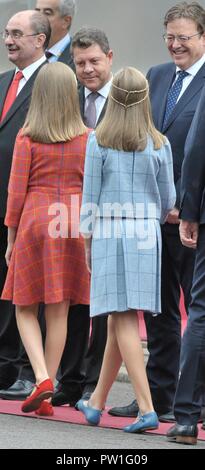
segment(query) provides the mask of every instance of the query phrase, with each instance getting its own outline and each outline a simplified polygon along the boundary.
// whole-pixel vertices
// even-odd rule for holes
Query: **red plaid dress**
[[[7,276],[1,299],[10,300],[17,305],[29,305],[40,302],[47,304],[60,302],[69,299],[71,304],[89,304],[89,275],[85,265],[84,244],[83,239],[78,235],[79,221],[79,215],[82,193],[85,151],[88,134],[76,137],[71,142],[48,144],[35,143],[27,136],[23,136],[20,131],[17,137],[14,152],[8,191],[9,191],[5,224],[11,227],[18,227],[15,243],[10,262]]]

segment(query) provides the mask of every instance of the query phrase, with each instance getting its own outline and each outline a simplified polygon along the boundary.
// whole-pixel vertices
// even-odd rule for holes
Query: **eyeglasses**
[[[23,38],[23,37],[36,36],[41,33],[25,34],[24,34],[20,31],[14,31],[12,32],[4,31],[0,34],[5,41],[6,38],[7,40],[10,35],[11,39],[17,40]]]
[[[166,43],[170,44],[174,42],[176,40],[180,43],[184,44],[188,42],[191,38],[200,35],[200,36],[204,33],[199,32],[189,36],[183,35],[176,35],[166,34],[166,32],[163,36],[163,40],[164,39]]]

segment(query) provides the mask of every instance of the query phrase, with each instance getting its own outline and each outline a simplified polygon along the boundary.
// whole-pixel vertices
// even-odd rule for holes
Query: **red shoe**
[[[51,397],[52,397],[54,390],[52,381],[50,379],[46,379],[38,385],[37,384],[35,385],[36,389],[23,403],[21,409],[24,413],[35,411],[35,410],[39,409],[40,405],[42,401]]]
[[[44,401],[41,402],[40,406],[35,412],[36,415],[43,416],[53,416],[54,412],[52,405],[52,404],[44,400]]]

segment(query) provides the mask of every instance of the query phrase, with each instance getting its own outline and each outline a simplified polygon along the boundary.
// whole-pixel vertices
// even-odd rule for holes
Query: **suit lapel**
[[[80,108],[81,116],[84,122],[84,107],[85,103],[84,88],[82,85],[79,90],[79,96]]]
[[[85,102],[84,87],[82,86],[79,91],[79,92],[80,110],[83,121],[84,119],[84,110]],[[104,116],[106,110],[107,104],[107,99],[103,107],[99,117],[97,121],[96,126],[98,125]]]
[[[97,126],[102,120],[105,114],[106,109],[107,107],[107,103],[108,99],[106,99],[106,101],[103,107],[99,117],[97,121],[96,126],[97,128]]]
[[[73,69],[74,69],[74,65],[72,57],[70,51],[70,42],[69,44],[64,50],[61,54],[58,59],[58,61],[66,64],[72,68]]]
[[[13,79],[14,74],[14,70],[10,70],[1,81],[0,83],[1,83],[0,104],[0,116],[1,116],[5,100],[7,93],[8,90],[11,83]]]
[[[195,94],[204,86],[205,82],[205,63],[200,69],[189,85],[186,89],[182,96],[179,100],[174,109],[168,120],[163,132],[168,128],[183,110],[188,104]]]
[[[161,88],[161,91],[159,100],[161,100],[159,103],[159,108],[157,109],[156,116],[157,128],[162,132],[164,117],[166,107],[167,97],[169,90],[173,82],[175,76],[176,66],[173,64],[171,64],[171,69],[170,66],[166,73],[164,76]]]
[[[1,124],[2,125],[4,125],[13,115],[17,110],[22,105],[24,101],[30,97],[35,79],[39,70],[45,63],[45,61],[32,75],[28,81],[26,83],[18,95],[15,100],[5,117]]]

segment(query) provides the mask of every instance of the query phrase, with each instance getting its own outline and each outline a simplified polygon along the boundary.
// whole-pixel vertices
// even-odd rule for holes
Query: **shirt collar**
[[[98,91],[99,95],[106,99],[108,98],[106,97],[108,97],[112,82],[113,76],[112,76],[110,80],[100,89]],[[85,88],[85,99],[93,92],[86,87]]]
[[[29,79],[33,74],[40,66],[42,64],[46,61],[46,58],[44,54],[42,57],[28,66],[22,70],[22,72],[26,81],[30,80]],[[16,71],[16,72],[20,70],[19,69],[17,66]]]
[[[65,49],[69,44],[71,42],[71,38],[68,32],[63,38],[52,46],[53,47],[48,48],[48,51],[52,53],[54,56],[59,57]]]
[[[185,70],[190,74],[188,75],[192,75],[194,77],[198,72],[203,65],[204,65],[205,61],[205,54],[203,54],[203,56],[196,62],[190,67],[187,69]],[[176,69],[176,73],[181,71],[181,70],[177,65]]]

